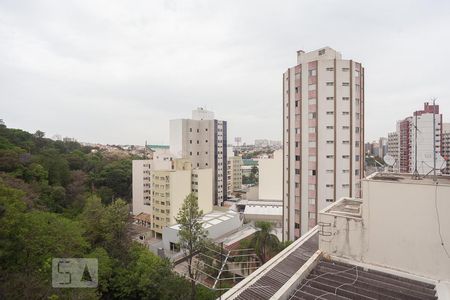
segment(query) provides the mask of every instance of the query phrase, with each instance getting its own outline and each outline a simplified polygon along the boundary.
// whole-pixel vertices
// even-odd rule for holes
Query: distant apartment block
[[[397,122],[396,127],[396,132],[388,135],[388,153],[396,159],[396,164],[393,170],[405,173],[413,173],[417,167],[418,174],[426,174],[433,170],[433,152],[435,148],[437,155],[444,155],[444,139],[442,123],[442,114],[439,113],[439,105],[434,106],[428,103],[424,103],[424,110],[414,111],[413,115]],[[434,113],[434,123],[435,132],[433,132],[433,111]],[[435,143],[433,147],[433,139],[435,139]],[[437,166],[439,169],[441,166]]]
[[[212,169],[193,169],[190,161],[186,159],[169,159],[163,160],[154,159],[152,160],[133,160],[132,166],[133,210],[133,214],[137,222],[151,229],[155,237],[161,237],[163,228],[177,223],[175,219],[179,211],[185,198],[191,193],[198,197],[199,207],[206,213],[212,211]]]
[[[302,51],[297,51],[297,64],[286,71],[283,75],[283,161],[284,239],[294,240],[316,225],[317,221],[318,211],[341,197],[360,197],[360,181],[363,175],[364,163],[364,69],[360,63],[342,59],[341,54],[333,49],[326,47],[319,50],[306,53]]]
[[[178,119],[170,121],[170,152],[177,158],[184,158],[189,159],[192,163],[193,168],[197,168],[202,169],[207,168],[211,168],[213,172],[213,203],[220,206],[227,198],[227,122],[214,119],[214,113],[201,108],[192,111],[192,119]]]
[[[230,195],[234,192],[242,189],[242,168],[243,164],[242,157],[238,156],[229,156],[228,158],[228,162],[227,166],[228,170],[227,175],[228,191],[228,195]]]
[[[392,133],[388,133],[388,137],[387,154],[393,157],[396,162],[400,161],[399,160],[399,136],[397,132],[390,132]],[[392,166],[389,167],[390,171],[399,171],[399,167],[398,162],[396,165]]]

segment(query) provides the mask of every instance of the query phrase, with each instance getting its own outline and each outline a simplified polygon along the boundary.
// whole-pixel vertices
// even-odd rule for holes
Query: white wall
[[[282,154],[283,152],[282,150],[278,150],[274,152],[274,158],[270,159],[260,159],[258,164],[259,168],[259,198],[266,200],[282,200],[283,170]]]
[[[150,205],[144,205],[144,177],[150,177],[150,174],[144,174],[144,170],[145,171],[150,169],[143,165],[151,164],[152,160],[132,160],[132,198],[133,214],[136,215],[143,212],[149,214],[153,213]],[[145,189],[151,189],[149,187]],[[147,182],[150,183],[149,179]]]
[[[170,172],[170,224],[177,224],[175,219],[185,199],[191,192],[191,173],[190,169],[185,171],[180,171]]]
[[[199,207],[203,212],[205,214],[211,212],[213,208],[213,200],[212,196],[213,188],[213,173],[212,169],[195,169],[191,172],[198,175],[197,182],[198,180],[198,201]]]
[[[181,119],[177,119],[175,120],[170,120],[170,132],[169,136],[170,144],[170,151],[175,158],[182,158],[183,156],[183,120]]]
[[[363,180],[363,190],[362,219],[330,216],[322,210],[319,221],[334,224],[328,229],[335,234],[331,237],[320,236],[320,249],[331,254],[348,258],[363,262],[399,270],[425,277],[438,280],[450,280],[450,260],[441,244],[440,233],[448,251],[450,251],[450,183],[449,178],[435,186],[430,178],[413,184],[408,174],[404,183],[367,179]],[[438,224],[439,213],[440,228]]]

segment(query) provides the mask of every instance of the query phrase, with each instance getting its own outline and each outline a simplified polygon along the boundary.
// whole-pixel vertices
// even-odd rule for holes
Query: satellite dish
[[[445,167],[446,169],[446,161],[441,155],[437,155],[436,158],[436,168],[440,170],[444,169]]]
[[[385,155],[383,159],[385,163],[389,166],[393,167],[396,161],[394,157],[388,154],[386,155]]]

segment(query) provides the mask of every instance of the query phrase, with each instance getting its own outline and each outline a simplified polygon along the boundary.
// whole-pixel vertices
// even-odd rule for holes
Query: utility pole
[[[435,114],[436,113],[435,102],[436,98],[433,98],[433,181],[437,181],[436,172],[436,138]],[[442,124],[441,125],[442,127]]]

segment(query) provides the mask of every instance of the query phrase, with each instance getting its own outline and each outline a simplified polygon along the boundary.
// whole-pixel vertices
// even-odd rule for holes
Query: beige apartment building
[[[213,205],[221,205],[227,198],[227,125],[226,121],[222,121],[214,119],[214,113],[201,108],[192,111],[192,119],[176,119],[170,121],[170,151],[175,158],[185,158],[190,160],[194,168],[210,168],[213,172]]]
[[[170,226],[177,223],[175,219],[180,209],[185,198],[192,192],[198,197],[199,207],[205,213],[212,211],[212,192],[213,188],[212,183],[212,169],[193,169],[190,161],[186,159],[175,159],[164,162],[153,160],[133,160],[133,213],[137,221],[141,224],[150,228],[153,232],[154,236],[161,237],[162,233],[164,227]]]
[[[228,194],[230,195],[234,192],[242,189],[242,166],[243,164],[242,157],[238,156],[230,156],[232,157],[228,157],[228,163],[227,167],[228,169],[227,176],[228,190]]]
[[[318,211],[341,197],[360,197],[360,181],[363,175],[364,163],[364,69],[361,64],[352,60],[343,59],[340,53],[328,47],[306,53],[301,50],[297,52],[297,64],[286,71],[283,75],[283,197],[284,204],[283,215],[283,238],[289,240],[298,238],[316,225],[317,221]]]

